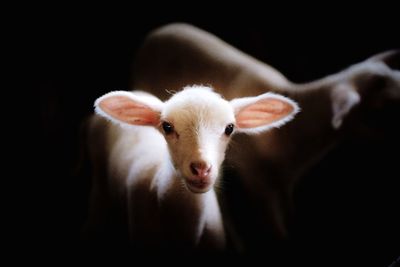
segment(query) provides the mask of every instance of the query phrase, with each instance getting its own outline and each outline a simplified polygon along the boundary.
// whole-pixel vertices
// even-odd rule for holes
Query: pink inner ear
[[[155,111],[149,107],[130,98],[125,96],[112,96],[107,98],[106,98],[99,103],[100,108],[105,112],[114,118],[121,121],[134,125],[157,125],[159,121],[159,112]]]
[[[282,100],[274,98],[266,98],[258,101],[243,108],[236,116],[236,122],[239,128],[253,128],[263,126],[265,126],[281,119],[293,112],[294,108],[288,103]]]

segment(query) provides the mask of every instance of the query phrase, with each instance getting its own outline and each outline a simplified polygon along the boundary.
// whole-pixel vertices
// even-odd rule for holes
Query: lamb
[[[297,119],[284,127],[255,136],[238,136],[236,141],[247,146],[241,146],[240,153],[231,153],[228,159],[230,165],[234,165],[247,194],[253,199],[252,203],[263,216],[266,227],[272,227],[277,236],[283,237],[287,236],[287,214],[290,209],[293,190],[305,171],[315,164],[347,134],[361,128],[361,118],[374,110],[400,99],[400,72],[393,67],[399,62],[400,51],[389,51],[372,57],[341,72],[310,83],[296,84],[290,81],[276,69],[242,52],[209,33],[188,24],[170,24],[155,30],[148,35],[137,55],[133,76],[133,85],[148,90],[161,98],[165,97],[164,87],[173,90],[187,83],[197,83],[210,84],[228,99],[270,92],[279,93],[297,101],[303,109]]]
[[[105,229],[126,227],[130,240],[135,247],[147,249],[159,248],[221,250],[226,244],[224,228],[214,186],[217,182],[221,172],[220,168],[225,156],[225,151],[233,134],[238,133],[257,134],[282,125],[291,120],[299,110],[297,104],[288,98],[268,92],[255,97],[238,98],[228,102],[210,88],[203,86],[188,86],[164,102],[149,93],[138,91],[129,92],[123,91],[111,92],[97,99],[95,103],[96,116],[91,117],[88,136],[90,156],[94,174],[91,204],[87,228],[93,237],[105,234]],[[111,216],[114,220],[120,218],[121,224],[117,226],[107,225]]]

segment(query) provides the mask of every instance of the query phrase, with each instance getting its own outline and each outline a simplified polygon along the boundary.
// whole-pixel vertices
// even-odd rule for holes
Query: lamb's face
[[[237,132],[252,134],[260,133],[272,128],[281,126],[292,119],[299,109],[296,103],[282,96],[268,93],[253,97],[238,98],[228,102],[215,93],[210,88],[201,86],[191,86],[174,95],[169,101],[163,102],[154,96],[144,92],[129,92],[119,91],[111,92],[97,99],[95,103],[96,111],[99,115],[119,124],[126,125],[157,127],[164,135],[168,145],[172,161],[176,169],[182,176],[189,190],[195,193],[204,193],[211,189],[219,175],[220,169],[230,137],[236,127]]]
[[[194,90],[189,91],[185,90],[175,95],[165,103],[164,109],[161,115],[160,131],[163,133],[168,144],[172,161],[176,169],[184,179],[186,185],[189,190],[195,193],[202,193],[210,190],[213,186],[219,175],[221,165],[224,159],[225,151],[235,124],[234,112],[231,105],[217,94],[211,91],[203,89]]]
[[[346,124],[353,126],[359,124],[363,133],[367,130],[374,132],[377,129],[381,130],[389,126],[388,122],[388,118],[393,117],[393,111],[397,111],[400,103],[400,73],[399,69],[400,55],[400,50],[385,52],[372,57],[365,61],[352,66],[337,76],[339,79],[335,80],[332,85],[331,98],[332,96],[333,119],[332,121],[334,128],[339,128],[344,120],[352,119],[354,120]],[[357,107],[362,112],[354,113],[357,116],[347,116],[352,113],[352,109]]]

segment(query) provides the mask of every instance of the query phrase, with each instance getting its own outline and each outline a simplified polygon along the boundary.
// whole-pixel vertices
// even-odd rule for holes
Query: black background
[[[276,68],[294,82],[310,81],[338,71],[379,52],[399,47],[399,37],[396,19],[380,10],[366,14],[338,13],[331,15],[326,11],[300,13],[294,16],[281,9],[269,8],[255,14],[245,9],[240,16],[234,15],[227,9],[212,15],[205,11],[195,16],[189,11],[164,14],[161,6],[156,14],[151,10],[134,8],[124,14],[116,12],[97,13],[94,9],[78,12],[61,8],[33,18],[25,25],[29,56],[23,65],[27,73],[26,77],[34,84],[27,89],[40,99],[34,110],[40,115],[34,123],[39,125],[40,143],[34,142],[30,155],[39,174],[25,207],[24,220],[30,222],[25,229],[30,234],[25,236],[31,246],[40,249],[36,256],[62,255],[63,259],[68,259],[80,246],[79,233],[86,215],[89,180],[73,175],[79,152],[79,129],[82,119],[93,111],[92,104],[97,97],[108,91],[129,89],[131,65],[137,49],[148,31],[169,22],[182,21],[191,23],[215,34],[231,44]],[[291,236],[277,255],[271,255],[269,260],[269,252],[276,244],[269,242],[259,242],[256,254],[272,266],[311,265],[328,265],[333,262],[339,266],[388,266],[400,253],[398,243],[400,239],[398,187],[399,141],[397,128],[385,127],[385,133],[378,138],[363,140],[348,140],[334,150],[319,164],[308,173],[296,190],[296,216],[290,230]],[[398,124],[398,116],[388,122]],[[383,18],[377,18],[377,13],[383,14]]]

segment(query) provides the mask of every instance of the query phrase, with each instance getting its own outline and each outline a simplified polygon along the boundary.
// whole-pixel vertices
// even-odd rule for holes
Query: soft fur
[[[231,166],[235,166],[246,193],[253,200],[252,207],[244,210],[256,210],[247,221],[258,221],[248,229],[241,229],[246,233],[251,232],[257,237],[252,240],[259,240],[259,233],[266,232],[272,227],[279,236],[286,236],[287,213],[290,209],[293,191],[298,179],[340,141],[345,134],[366,132],[362,118],[389,104],[400,100],[400,73],[399,68],[400,50],[394,50],[381,53],[339,72],[309,83],[297,84],[290,81],[281,73],[272,67],[246,54],[208,32],[188,24],[174,23],[156,29],[147,36],[136,57],[133,87],[146,89],[162,99],[166,97],[165,88],[176,90],[183,85],[192,83],[210,84],[228,99],[253,96],[269,92],[274,92],[294,100],[301,106],[301,111],[292,122],[283,127],[255,135],[250,138],[243,136],[237,136],[236,143],[240,144],[238,151],[233,151],[228,159]],[[278,126],[282,121],[275,123],[264,127]],[[171,68],[171,66],[184,66],[184,68]],[[247,100],[239,100],[239,105]],[[249,244],[253,248],[257,244]]]
[[[230,102],[224,99],[210,88],[202,86],[188,86],[164,102],[147,93],[138,91],[131,92],[117,91],[109,93],[96,100],[95,109],[98,115],[91,120],[90,147],[92,151],[92,159],[96,174],[92,206],[88,226],[93,229],[104,222],[93,214],[101,208],[99,198],[105,198],[98,191],[111,192],[113,198],[122,199],[128,210],[128,227],[132,242],[141,247],[160,247],[172,246],[207,247],[207,249],[222,249],[225,245],[225,237],[221,215],[215,192],[213,187],[220,175],[220,167],[225,157],[225,151],[231,136],[224,133],[228,124],[238,125],[242,119],[247,121],[246,129],[235,127],[238,132],[260,132],[280,125],[292,119],[298,108],[294,102],[284,97],[274,94],[264,94],[253,98],[237,99]],[[169,123],[174,130],[166,133],[163,128],[164,123]],[[193,166],[205,166],[206,171],[197,172]],[[253,121],[257,122],[258,128],[251,128]],[[284,109],[271,108],[271,106],[285,106]],[[102,182],[102,176],[106,176],[107,183]]]

